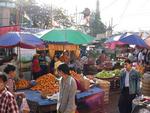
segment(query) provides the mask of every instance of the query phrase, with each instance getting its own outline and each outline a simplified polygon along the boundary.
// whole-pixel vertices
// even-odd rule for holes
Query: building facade
[[[8,0],[0,0],[0,26],[7,26],[16,25],[17,21],[16,19],[17,15],[17,12],[15,3]]]

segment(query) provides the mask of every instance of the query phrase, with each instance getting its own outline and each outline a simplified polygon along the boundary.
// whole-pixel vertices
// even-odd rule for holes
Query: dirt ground
[[[118,108],[118,103],[120,92],[118,91],[111,91],[110,94],[110,99],[109,103],[105,105],[105,110],[106,112],[104,113],[119,113]]]

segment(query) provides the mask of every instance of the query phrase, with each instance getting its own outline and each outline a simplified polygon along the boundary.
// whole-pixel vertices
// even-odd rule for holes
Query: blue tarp
[[[20,92],[24,92],[26,96],[27,100],[34,102],[36,102],[39,106],[43,106],[48,105],[57,104],[57,101],[55,100],[46,99],[42,99],[41,96],[40,92],[31,90],[20,90]],[[103,90],[97,87],[94,87],[84,92],[78,93],[77,94],[77,99],[81,99],[95,94],[102,93],[103,91]]]

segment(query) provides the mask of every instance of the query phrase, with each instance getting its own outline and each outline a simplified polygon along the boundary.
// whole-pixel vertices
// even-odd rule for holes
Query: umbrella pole
[[[17,63],[18,67],[17,65],[18,69],[16,70],[18,70],[17,73],[18,73],[18,77],[19,77],[20,71],[20,57],[19,50],[19,46],[17,46],[17,57],[18,55],[17,61],[18,59]]]
[[[17,57],[19,54],[19,49],[17,45]],[[19,59],[19,58],[18,57],[18,59]]]
[[[19,46],[19,75],[20,75],[22,70],[21,67],[21,50]]]

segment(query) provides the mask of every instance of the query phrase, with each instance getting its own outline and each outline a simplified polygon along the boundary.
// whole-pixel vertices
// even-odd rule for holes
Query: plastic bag
[[[20,108],[20,113],[29,113],[30,111],[29,105],[28,104],[26,98],[23,98]]]

